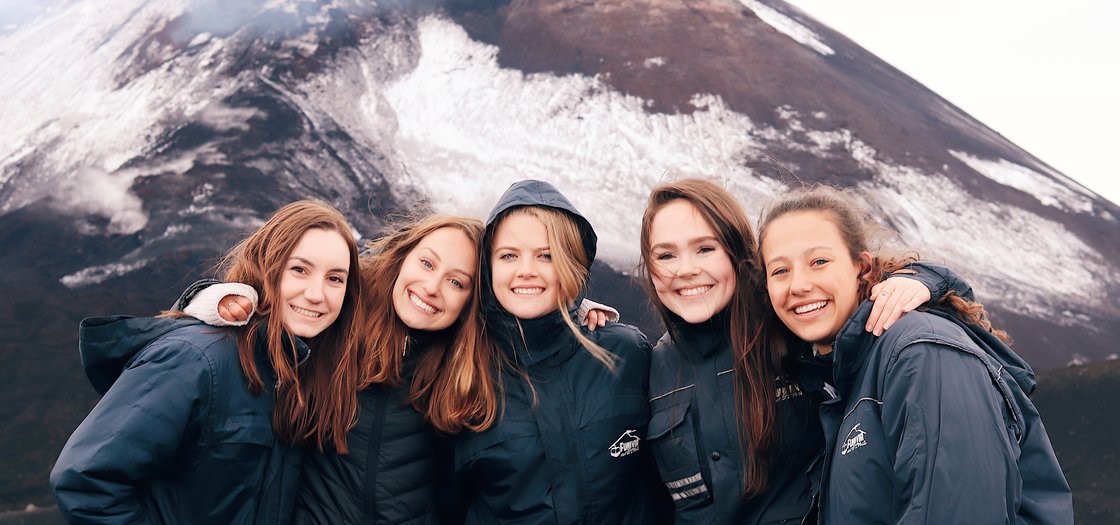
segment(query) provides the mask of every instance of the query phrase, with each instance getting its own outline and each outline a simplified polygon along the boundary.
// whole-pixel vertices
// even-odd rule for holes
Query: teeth
[[[418,297],[415,294],[409,293],[409,298],[412,303],[419,308],[424,311],[430,314],[435,314],[440,311],[435,307],[423,301]]]
[[[538,295],[544,292],[544,288],[514,288],[513,291],[514,294],[523,295]]]
[[[290,307],[297,313],[304,316],[313,317],[317,318],[322,316],[322,313],[298,307],[294,305]]]
[[[702,294],[706,292],[711,289],[711,286],[702,286],[698,287],[685,289],[680,290],[678,293],[683,296],[694,296]]]
[[[827,305],[827,301],[820,301],[800,306],[795,308],[794,311],[797,314],[803,314],[820,309]]]

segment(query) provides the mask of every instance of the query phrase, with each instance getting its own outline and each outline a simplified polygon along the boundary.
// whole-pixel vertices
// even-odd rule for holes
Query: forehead
[[[335,231],[314,228],[308,230],[303,234],[293,250],[291,256],[302,258],[318,265],[348,269],[350,260],[350,249],[349,245],[342,235]]]
[[[813,247],[823,247],[846,251],[846,245],[831,215],[825,211],[812,210],[787,213],[770,222],[763,238],[761,247],[764,257],[788,255]]]
[[[650,234],[651,244],[686,242],[689,238],[715,236],[715,231],[698,209],[689,201],[682,199],[677,199],[666,204],[655,213],[650,225]]]
[[[543,222],[533,216],[523,212],[515,211],[502,219],[495,231],[494,246],[523,243],[547,245],[547,230]]]
[[[433,252],[445,263],[466,271],[472,274],[476,265],[477,253],[477,247],[462,230],[452,227],[443,227],[433,231],[422,238],[412,251],[425,250]]]

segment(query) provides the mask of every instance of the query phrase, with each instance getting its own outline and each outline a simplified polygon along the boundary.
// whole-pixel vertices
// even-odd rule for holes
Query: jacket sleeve
[[[936,302],[950,291],[954,291],[961,297],[973,302],[975,299],[971,285],[962,277],[946,266],[929,261],[918,261],[908,265],[906,269],[911,270],[916,273],[908,273],[896,272],[896,276],[911,278],[919,281],[929,289],[931,294],[931,302]]]
[[[50,475],[50,480],[59,508],[70,523],[131,524],[151,522],[142,500],[141,488],[171,465],[181,448],[192,440],[197,441],[210,399],[210,366],[204,354],[188,343],[176,338],[164,338],[156,341],[137,355],[66,443]]]
[[[1005,424],[1003,399],[993,385],[985,365],[975,356],[953,347],[931,342],[920,342],[905,346],[888,366],[883,381],[881,416],[887,447],[893,446],[893,502],[895,522],[909,524],[972,523],[1010,523],[1016,521],[1015,503],[1021,482],[1012,442]]]

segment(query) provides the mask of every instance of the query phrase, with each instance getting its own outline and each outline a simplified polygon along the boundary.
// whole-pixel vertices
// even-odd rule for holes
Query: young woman
[[[455,439],[455,499],[447,502],[459,506],[466,523],[632,524],[653,522],[655,518],[645,465],[649,464],[643,441],[649,408],[646,401],[650,345],[636,328],[614,323],[593,332],[578,328],[571,320],[571,310],[583,293],[596,249],[596,235],[587,220],[551,185],[535,180],[512,184],[489,215],[482,251],[481,296],[487,331],[501,358],[501,416],[489,430],[460,433]]]
[[[742,207],[730,193],[708,180],[688,179],[663,184],[652,189],[642,221],[640,277],[669,332],[654,347],[650,379],[651,418],[648,437],[661,477],[676,506],[676,523],[776,523],[803,518],[809,511],[811,484],[807,473],[825,446],[816,414],[829,369],[798,361],[787,354],[783,340],[770,329],[761,273],[755,264],[755,237]],[[920,281],[893,277],[883,288],[897,300],[877,302],[875,319],[867,324],[867,329],[881,332],[901,315],[931,297]],[[947,280],[939,268],[924,267],[920,279],[939,289]]]
[[[250,284],[260,292],[260,315],[242,329],[216,329],[174,314],[154,319],[114,317],[83,320],[79,347],[91,381],[104,396],[66,443],[52,472],[51,483],[60,509],[71,523],[288,523],[295,498],[303,446],[345,446],[344,435],[356,416],[355,388],[357,347],[348,328],[360,318],[361,286],[352,275],[358,264],[358,250],[349,225],[337,211],[321,202],[301,201],[282,208],[225,257],[226,278]]]
[[[765,266],[768,295],[775,313],[794,335],[811,344],[815,355],[830,356],[837,395],[822,405],[821,416],[827,442],[821,494],[822,523],[1073,523],[1072,497],[1035,408],[1027,397],[1036,387],[1030,367],[1005,344],[1005,334],[992,330],[982,306],[950,294],[937,307],[904,315],[891,330],[878,338],[862,330],[871,307],[863,298],[883,274],[903,265],[907,261],[873,254],[871,217],[848,194],[823,187],[796,192],[772,204],[760,226],[761,262]]]
[[[360,258],[360,276],[366,292],[366,322],[356,330],[361,343],[359,387],[359,419],[347,436],[348,454],[331,447],[309,453],[298,495],[295,523],[427,523],[436,521],[435,504],[436,476],[438,453],[444,445],[442,435],[485,430],[495,420],[497,408],[493,357],[483,339],[476,290],[479,246],[483,231],[481,220],[436,214],[405,225],[369,245],[369,254]],[[236,291],[251,299],[253,293],[234,282],[209,287],[190,298],[188,312],[215,322],[215,304],[219,311],[234,312],[225,321],[247,318],[253,303],[240,304],[225,294]],[[591,323],[601,322],[608,312],[594,309]],[[606,308],[588,301],[588,307]]]

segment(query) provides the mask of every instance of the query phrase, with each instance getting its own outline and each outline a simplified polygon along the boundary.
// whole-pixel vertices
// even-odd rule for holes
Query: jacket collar
[[[731,343],[730,332],[730,317],[726,308],[706,321],[699,323],[688,323],[669,311],[670,334],[674,338],[674,342],[687,358],[694,359],[699,357],[707,358],[724,348],[729,348]]]
[[[874,303],[869,300],[864,300],[840,330],[833,344],[833,377],[840,396],[845,397],[852,387],[860,371],[864,367],[873,346],[878,338],[864,329]]]

